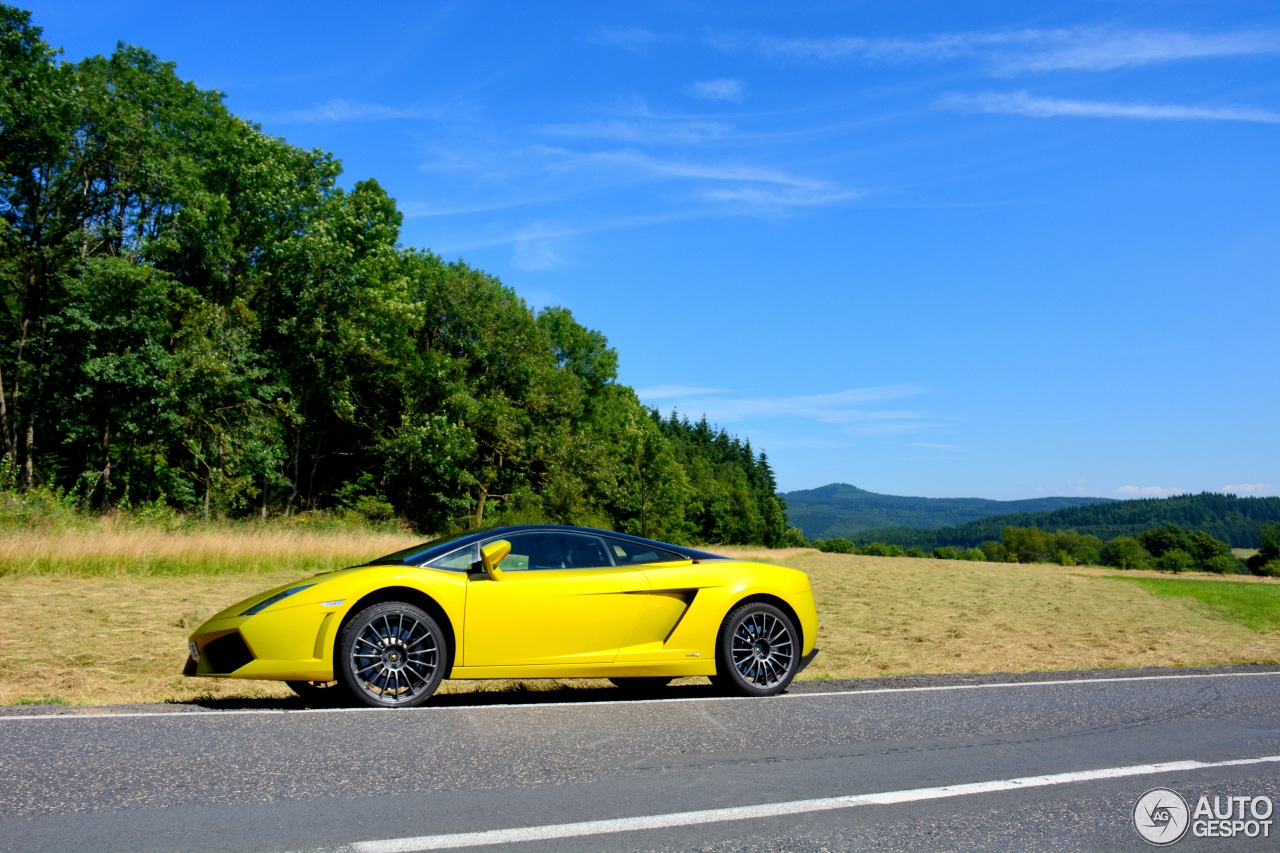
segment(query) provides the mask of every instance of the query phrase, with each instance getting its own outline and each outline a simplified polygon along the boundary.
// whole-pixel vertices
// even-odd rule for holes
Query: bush
[[[1249,558],[1247,565],[1250,570],[1258,574],[1265,574],[1262,569],[1280,559],[1280,524],[1273,522],[1266,522],[1260,526],[1258,548],[1256,554]]]
[[[992,540],[982,542],[980,547],[987,561],[994,562],[1004,562],[1008,561],[1008,554],[1007,550],[1003,544]]]
[[[1097,565],[1100,560],[1100,554],[1104,544],[1098,537],[1088,534],[1080,534],[1073,530],[1057,531],[1054,536],[1055,554],[1056,562],[1062,565]],[[1064,552],[1070,556],[1071,562],[1064,562],[1059,553]]]
[[[952,546],[941,546],[932,550],[932,557],[936,559],[953,560],[960,559],[961,553],[958,549]]]
[[[1205,562],[1204,567],[1206,571],[1221,574],[1234,574],[1240,565],[1240,561],[1232,555],[1228,554],[1219,554],[1215,555]]]
[[[1193,557],[1186,551],[1175,548],[1164,552],[1156,561],[1156,567],[1161,570],[1176,573],[1196,569],[1196,563]]]
[[[810,544],[800,529],[791,525],[786,530],[779,541],[777,547],[783,548],[800,547],[808,547]]]
[[[923,550],[914,546],[907,549],[905,553],[905,557],[918,558],[924,558],[928,556]]]
[[[1129,570],[1148,568],[1150,563],[1150,555],[1137,539],[1130,537],[1117,537],[1106,544],[1101,553],[1101,560],[1103,565]]]
[[[823,542],[818,546],[820,551],[842,554],[850,554],[855,553],[855,547],[853,542],[843,537],[837,537]]]
[[[873,542],[858,549],[859,554],[870,556],[891,557],[899,557],[904,556],[905,552],[901,545],[892,545],[879,542]]]
[[[1022,528],[1009,526],[1002,529],[1002,537],[1004,546],[1011,561],[1022,563],[1049,562],[1053,549],[1053,535],[1034,527]]]
[[[1230,547],[1225,543],[1202,531],[1184,529],[1173,523],[1163,527],[1144,531],[1138,534],[1138,539],[1150,554],[1159,560],[1172,551],[1181,551],[1191,559],[1193,568],[1204,571],[1216,571],[1209,566],[1211,561],[1220,556],[1231,556]]]
[[[1275,559],[1259,567],[1256,571],[1257,574],[1269,577],[1280,577],[1280,559]]]
[[[967,561],[984,562],[988,560],[983,550],[976,548],[969,548],[962,555],[962,559]]]

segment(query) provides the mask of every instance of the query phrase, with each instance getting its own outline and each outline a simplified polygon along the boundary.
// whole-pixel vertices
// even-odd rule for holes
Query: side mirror
[[[481,547],[481,563],[485,573],[491,580],[497,581],[502,579],[503,573],[498,564],[510,553],[512,547],[510,542],[506,540],[498,540]]]

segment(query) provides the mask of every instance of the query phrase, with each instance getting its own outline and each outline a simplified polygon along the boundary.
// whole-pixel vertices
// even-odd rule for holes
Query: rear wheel
[[[615,677],[609,679],[615,686],[629,695],[640,696],[654,694],[663,690],[674,678],[668,677]]]
[[[717,641],[717,674],[711,682],[725,691],[748,696],[768,696],[781,692],[788,686],[798,669],[800,656],[799,633],[789,616],[776,606],[763,602],[748,602],[732,610],[723,622]]]
[[[369,606],[351,619],[342,631],[335,670],[339,681],[361,703],[375,707],[415,707],[427,701],[443,679],[448,654],[447,641],[437,622],[419,607],[403,602],[386,602]]]

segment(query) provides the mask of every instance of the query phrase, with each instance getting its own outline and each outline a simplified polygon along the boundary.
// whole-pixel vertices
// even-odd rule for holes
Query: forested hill
[[[1110,502],[1103,498],[1069,497],[1050,497],[1010,501],[1002,501],[973,498],[920,498],[878,494],[843,483],[834,483],[820,488],[789,492],[784,495],[792,523],[810,539],[849,538],[862,531],[886,527],[941,528],[998,515],[1047,511],[1072,506]]]
[[[616,382],[617,355],[601,332],[584,327],[564,307],[533,311],[512,289],[485,272],[399,244],[402,213],[374,179],[340,185],[341,163],[329,152],[298,148],[229,113],[217,91],[201,90],[145,49],[121,45],[111,56],[64,63],[21,9],[0,8],[0,487],[62,490],[94,509],[164,507],[211,515],[264,517],[318,508],[408,518],[426,533],[503,521],[588,523],[666,539],[778,544],[788,529],[766,457],[709,425],[665,420],[642,406],[632,389]]]
[[[935,530],[901,527],[864,531],[851,538],[863,544],[875,541],[929,550],[940,546],[975,547],[986,541],[1001,541],[1003,527],[1034,527],[1051,532],[1069,530],[1096,536],[1105,542],[1119,536],[1133,536],[1144,530],[1174,524],[1186,529],[1201,530],[1235,547],[1250,548],[1257,545],[1260,525],[1267,521],[1280,522],[1280,497],[1240,497],[1225,494],[1203,493],[1173,497],[1116,501],[1061,509],[1049,512],[1004,515]]]

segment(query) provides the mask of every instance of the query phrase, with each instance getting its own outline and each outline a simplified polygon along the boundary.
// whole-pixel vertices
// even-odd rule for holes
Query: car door
[[[612,663],[643,607],[648,582],[641,570],[616,564],[598,536],[562,531],[532,531],[497,537],[511,542],[512,550],[499,564],[503,574],[499,581],[473,574],[469,582],[464,627],[464,665],[468,667]]]

